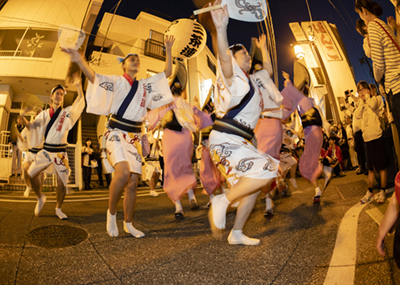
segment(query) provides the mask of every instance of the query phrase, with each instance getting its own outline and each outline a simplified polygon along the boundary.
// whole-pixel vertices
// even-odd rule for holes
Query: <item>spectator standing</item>
[[[82,166],[84,174],[84,182],[85,186],[84,190],[91,190],[90,184],[91,180],[91,173],[92,169],[91,165],[91,161],[93,157],[93,150],[91,147],[92,142],[90,138],[86,138],[85,145],[82,149]]]
[[[22,151],[19,149],[17,144],[18,138],[23,139],[20,133],[21,133],[24,128],[23,121],[23,120],[20,114],[17,118],[17,122],[12,126],[10,134],[9,144],[12,148],[12,173],[10,177],[14,177],[15,176],[20,177],[22,171],[21,167],[22,163]]]

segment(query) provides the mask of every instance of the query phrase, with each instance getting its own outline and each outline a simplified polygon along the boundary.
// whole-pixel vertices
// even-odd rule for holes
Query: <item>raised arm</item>
[[[230,54],[228,41],[227,34],[227,28],[229,21],[229,15],[227,5],[226,5],[221,9],[211,11],[211,14],[216,31],[216,36],[218,52],[218,56],[220,61],[221,69],[222,73],[226,80],[229,86],[232,84],[233,75],[233,71],[232,60]],[[223,0],[216,0],[213,5],[220,5]],[[208,5],[211,6],[211,3]]]
[[[70,55],[71,62],[73,62],[77,63],[85,75],[91,83],[94,83],[95,77],[95,72],[89,65],[83,56],[78,51],[71,49],[63,49],[61,50],[69,55]]]
[[[172,56],[171,52],[173,44],[175,40],[175,37],[173,36],[166,36],[165,38],[166,56],[165,70],[164,71],[165,75],[167,78],[172,75]]]
[[[261,51],[262,52],[263,64],[263,69],[267,70],[267,73],[268,71],[270,78],[273,74],[273,70],[271,60],[268,51],[266,43],[266,36],[265,34],[261,34],[258,40],[256,37],[255,41],[257,46]]]
[[[77,89],[78,95],[73,104],[73,105],[84,97],[84,95],[81,82],[81,78],[78,72],[75,72],[73,75],[73,84]]]

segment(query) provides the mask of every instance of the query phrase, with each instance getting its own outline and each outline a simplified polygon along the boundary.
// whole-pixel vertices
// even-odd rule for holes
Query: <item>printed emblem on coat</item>
[[[43,154],[51,163],[51,159],[48,153],[44,151],[43,150]]]
[[[250,160],[260,159],[257,157],[253,157],[251,158],[247,158],[241,159],[235,168],[237,171],[246,172],[251,169],[254,164],[254,162]]]
[[[154,95],[153,96],[153,101],[158,101],[162,99],[164,97],[160,94],[156,94]]]
[[[39,121],[35,121],[31,123],[30,126],[31,128],[35,129],[39,127],[40,127],[41,123]]]
[[[229,166],[230,164],[230,162],[226,159],[229,157],[230,157],[234,150],[235,150],[241,147],[240,145],[232,145],[229,143],[224,143],[215,145],[214,144],[210,145],[210,153],[212,158],[214,154],[214,153],[219,156],[220,161],[217,163],[225,166]]]
[[[114,91],[113,87],[113,83],[111,82],[103,82],[98,85],[103,88],[107,91]]]
[[[262,84],[262,80],[260,78],[256,78],[255,81],[255,85],[259,88],[261,88],[266,89],[263,83]]]
[[[110,141],[115,141],[119,142],[120,140],[119,136],[117,135],[113,135],[107,140]]]
[[[243,119],[239,119],[239,120],[235,118],[234,119],[235,121],[244,126],[247,128],[251,128],[250,124],[246,123],[248,122],[243,121]]]
[[[272,171],[270,172],[275,171],[276,167],[275,163],[273,161],[270,157],[267,157],[267,163],[264,165],[263,170]]]
[[[152,83],[147,83],[149,84],[144,84],[143,87],[148,93],[151,93],[153,91],[152,88]]]
[[[135,156],[136,160],[141,163],[142,161],[141,155],[139,153],[135,153],[129,150],[127,151],[134,156]]]

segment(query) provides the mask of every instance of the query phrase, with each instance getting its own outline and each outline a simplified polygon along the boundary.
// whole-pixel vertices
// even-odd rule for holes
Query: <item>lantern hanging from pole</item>
[[[207,36],[206,32],[202,25],[194,20],[188,19],[179,19],[172,22],[165,32],[165,36],[174,36],[175,40],[174,44],[172,48],[172,56],[183,59],[188,59],[193,58],[199,54],[203,49],[206,44]]]

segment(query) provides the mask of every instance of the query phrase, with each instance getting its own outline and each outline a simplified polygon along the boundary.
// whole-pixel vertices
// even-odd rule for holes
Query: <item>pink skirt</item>
[[[200,163],[200,179],[204,188],[206,191],[208,195],[210,195],[219,187],[220,187],[224,179],[222,175],[213,162],[210,156],[209,149],[203,146],[201,158]]]
[[[322,146],[323,140],[323,136],[321,128],[318,126],[313,125],[304,129],[305,139],[305,144],[304,151],[300,159],[299,165],[299,169],[302,176],[311,182],[316,180],[321,175],[322,171],[322,165],[319,161],[320,154]]]
[[[261,151],[269,155],[278,160],[280,160],[280,151],[282,144],[283,137],[282,130],[282,123],[280,119],[272,118],[260,118],[256,126],[254,131],[257,142],[257,148]]]
[[[197,181],[192,169],[192,165],[191,160],[193,152],[193,145],[192,136],[189,130],[182,128],[181,132],[165,129],[162,139],[164,162],[164,190],[172,201],[175,202],[182,199],[183,194],[189,190],[195,188]]]

